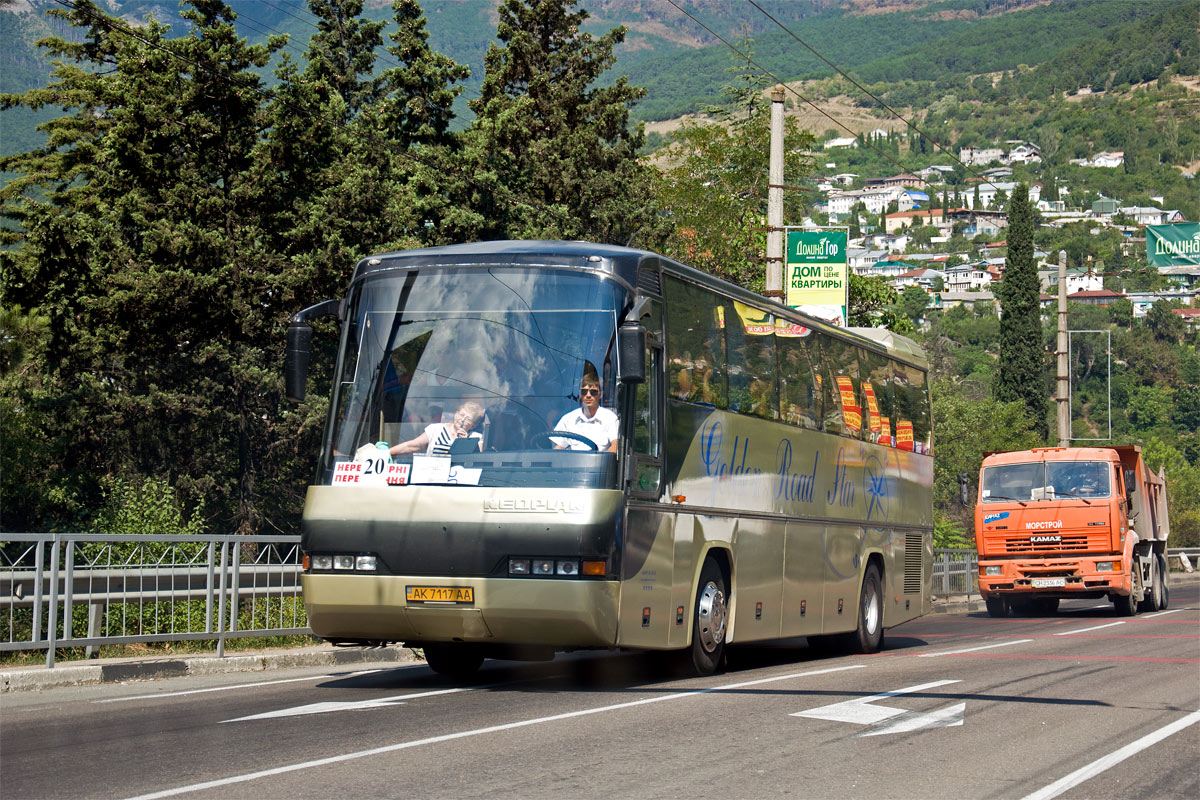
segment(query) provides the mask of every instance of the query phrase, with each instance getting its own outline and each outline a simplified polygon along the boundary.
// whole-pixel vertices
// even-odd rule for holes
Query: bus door
[[[664,498],[663,428],[664,412],[664,364],[661,330],[661,304],[656,301],[649,304],[650,314],[643,321],[647,330],[646,363],[646,380],[631,391],[625,413],[629,415],[626,484],[629,503],[622,547],[622,580],[619,635],[621,645],[649,647],[667,647],[677,623],[673,607],[674,518]]]

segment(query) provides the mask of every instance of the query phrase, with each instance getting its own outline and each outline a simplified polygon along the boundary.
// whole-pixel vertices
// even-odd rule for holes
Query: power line
[[[855,135],[854,131],[819,107],[812,101],[805,97],[764,67],[712,29],[673,0],[667,0],[667,2],[737,54],[748,64],[753,66],[776,83],[811,107],[820,114],[850,134]],[[908,168],[864,138],[864,144],[903,171]]]
[[[756,0],[748,0],[748,2],[813,54],[886,110],[940,150],[961,166],[965,170],[981,180],[987,180],[977,173],[950,152],[939,142],[918,128],[912,123],[892,108],[888,104],[861,85],[856,80],[834,64],[801,39],[781,22],[760,6]]]

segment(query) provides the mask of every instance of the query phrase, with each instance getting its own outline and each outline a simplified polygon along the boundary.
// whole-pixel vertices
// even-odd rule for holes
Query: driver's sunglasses
[[[598,388],[581,388],[580,391],[581,396],[593,395],[599,395],[602,391]]]

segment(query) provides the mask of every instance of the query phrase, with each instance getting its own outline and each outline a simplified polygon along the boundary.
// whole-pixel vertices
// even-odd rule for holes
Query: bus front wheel
[[[706,558],[700,573],[693,617],[692,645],[687,652],[686,669],[699,676],[711,675],[719,669],[724,655],[728,604],[727,588],[723,572],[713,558]]]

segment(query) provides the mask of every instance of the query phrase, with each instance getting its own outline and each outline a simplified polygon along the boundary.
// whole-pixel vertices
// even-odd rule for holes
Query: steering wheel
[[[599,447],[590,439],[582,435],[570,432],[558,431],[542,431],[531,434],[528,439],[527,443],[529,447],[537,447],[537,449],[550,449],[545,446],[538,446],[540,442],[544,441],[548,442],[553,438],[563,438],[579,441],[589,446],[592,451],[598,451]]]

